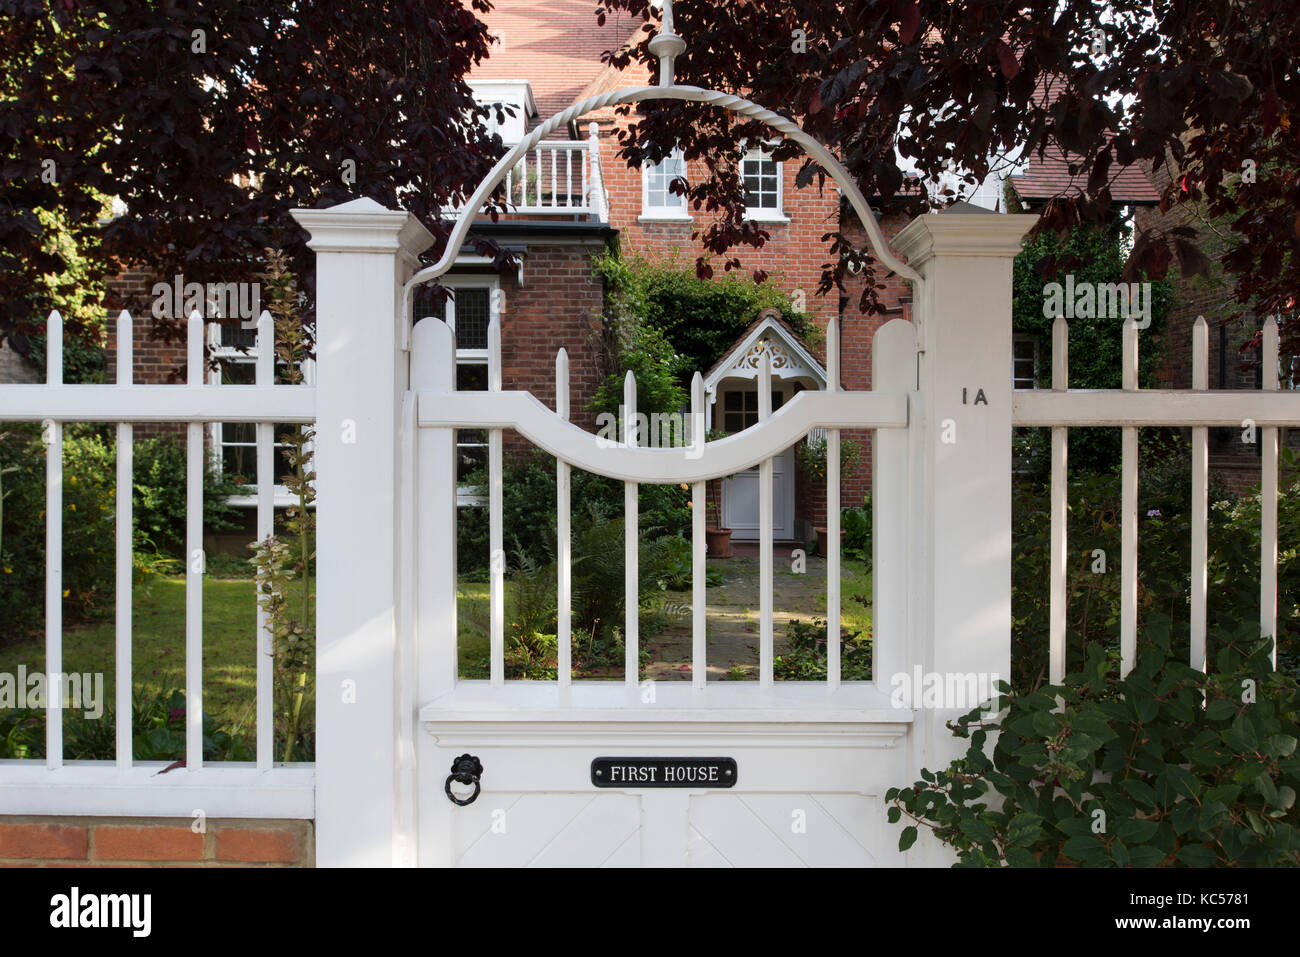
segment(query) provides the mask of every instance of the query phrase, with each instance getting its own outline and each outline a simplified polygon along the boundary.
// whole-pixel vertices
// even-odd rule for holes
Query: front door
[[[759,468],[755,466],[724,480],[722,484],[722,518],[724,526],[732,529],[732,540],[757,540],[759,536]],[[794,446],[773,457],[773,540],[790,540],[794,538]],[[751,384],[720,390],[720,412],[715,412],[715,421],[726,433],[733,434],[756,424],[758,411],[758,389]],[[773,385],[772,410],[777,411],[790,396],[791,385]]]

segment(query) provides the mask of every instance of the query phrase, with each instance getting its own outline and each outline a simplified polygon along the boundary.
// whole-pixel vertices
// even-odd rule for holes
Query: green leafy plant
[[[870,563],[873,557],[872,533],[873,518],[871,492],[866,493],[864,507],[844,509],[841,516],[841,527],[843,531],[842,554],[846,557]]]
[[[824,434],[797,444],[795,450],[796,466],[811,480],[824,483],[827,473],[827,439]],[[840,442],[840,473],[842,486],[852,475],[861,453],[861,446],[851,438],[843,438]]]
[[[887,790],[891,823],[909,819],[900,836],[899,849],[909,849],[923,826],[956,852],[960,866],[1271,866],[1300,864],[1300,814],[1295,803],[1300,781],[1300,690],[1294,677],[1272,670],[1269,640],[1259,641],[1257,625],[1237,627],[1217,656],[1213,673],[1203,675],[1172,654],[1168,618],[1152,616],[1133,672],[1119,679],[1112,656],[1100,644],[1089,645],[1084,666],[1060,685],[1002,696],[1003,716],[990,721],[974,710],[953,725],[954,735],[971,741],[966,754],[938,772],[926,769],[912,786]]]
[[[813,619],[809,621],[795,620],[790,622],[787,631],[787,640],[790,646],[789,651],[773,658],[774,677],[779,680],[825,680],[827,676],[827,654],[828,625],[825,619]],[[870,634],[863,635],[861,631],[841,630],[841,677],[845,680],[870,680],[872,671],[872,639]]]
[[[132,702],[132,758],[137,761],[178,761],[186,755],[186,698],[183,690],[165,688]],[[116,722],[111,702],[106,702],[102,716],[92,719],[74,710],[64,711],[64,757],[71,760],[112,760],[115,755]],[[0,759],[37,759],[45,757],[45,711],[28,709],[0,709]],[[241,726],[219,726],[212,716],[204,712],[202,719],[202,749],[206,761],[252,761],[256,755],[243,735]]]
[[[267,616],[266,628],[271,635],[277,712],[286,720],[281,751],[286,762],[299,755],[301,760],[310,760],[315,748],[309,746],[305,726],[310,724],[315,637],[312,582],[315,531],[314,504],[314,475],[310,445],[315,430],[297,425],[281,437],[289,472],[279,479],[295,502],[286,509],[281,524],[282,534],[273,534],[250,546],[255,554],[249,561],[255,567],[258,601]],[[281,251],[267,249],[268,267],[262,278],[274,324],[275,352],[284,380],[291,385],[303,382],[302,364],[311,352],[311,332],[298,315],[298,287]]]

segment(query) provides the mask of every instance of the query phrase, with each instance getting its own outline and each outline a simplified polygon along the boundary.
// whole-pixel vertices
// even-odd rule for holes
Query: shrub
[[[678,372],[680,384],[687,387],[694,371],[703,372],[713,365],[765,308],[779,309],[782,318],[809,346],[816,348],[823,339],[823,333],[807,314],[794,309],[788,296],[773,283],[758,284],[746,277],[731,274],[721,279],[699,279],[692,264],[680,267],[674,260],[656,262],[640,258],[625,259],[609,252],[593,261],[606,286],[606,315],[628,316],[640,319],[661,332],[680,361]]]
[[[810,621],[791,620],[787,630],[787,639],[791,648],[786,654],[775,656],[773,662],[774,677],[779,680],[825,680],[827,676],[827,654],[828,625],[825,619],[814,619]],[[870,633],[863,637],[861,632],[844,630],[841,634],[841,676],[843,680],[871,680],[872,640]]]
[[[529,455],[512,456],[503,468],[503,523],[506,551],[539,557],[554,554],[556,535],[556,475],[555,458],[535,449]],[[663,535],[689,535],[690,520],[689,491],[678,485],[641,484],[638,491],[639,525],[641,529],[656,529]],[[467,578],[482,580],[489,558],[487,508],[460,508],[458,522],[458,551],[459,573]],[[623,508],[623,482],[575,469],[571,471],[570,501],[574,504],[575,528],[579,514],[594,507],[603,516],[621,515]],[[466,477],[466,484],[486,486],[488,480],[484,470]]]
[[[91,616],[112,600],[115,586],[116,444],[100,427],[72,423],[65,428],[63,466],[63,557],[64,615],[70,622]],[[0,590],[0,641],[39,632],[44,623],[45,555],[45,450],[38,425],[18,425],[0,432]],[[185,493],[185,451],[178,443],[163,438],[137,442],[133,496],[135,526],[133,549],[143,559],[136,566],[154,566],[158,555],[184,556]],[[208,472],[204,480],[204,522],[206,530],[230,529],[235,511],[223,499],[237,487]]]
[[[135,761],[175,761],[185,757],[186,737],[185,692],[165,689],[132,704],[132,756]],[[77,711],[64,711],[64,758],[71,760],[112,760],[115,755],[115,719],[111,702],[105,702],[103,715],[92,720]],[[37,759],[45,757],[45,711],[33,709],[0,709],[0,759]],[[212,761],[252,761],[256,755],[238,728],[218,727],[214,718],[205,712],[203,716],[203,758]]]
[[[1076,476],[1069,487],[1067,595],[1067,671],[1080,668],[1087,643],[1118,644],[1120,609],[1120,491],[1118,474]],[[1185,444],[1141,468],[1139,482],[1139,624],[1155,612],[1171,619],[1172,641],[1177,652],[1188,651],[1190,610],[1190,467]],[[1046,679],[1049,602],[1050,499],[1047,487],[1021,482],[1013,492],[1012,637],[1012,685],[1018,689],[1031,690]],[[1231,500],[1228,491],[1210,487],[1208,617],[1211,635],[1231,631],[1239,622],[1258,618],[1259,595],[1259,494]],[[1280,666],[1293,670],[1300,623],[1300,552],[1292,545],[1300,536],[1300,479],[1283,483],[1279,499],[1278,636]],[[1284,449],[1283,460],[1289,470],[1296,466],[1296,456]]]
[[[1168,618],[1152,616],[1135,668],[1125,679],[1116,676],[1113,659],[1101,645],[1090,644],[1083,668],[1060,685],[1003,697],[1004,718],[985,722],[977,710],[960,719],[953,733],[971,741],[967,754],[936,773],[924,768],[912,787],[888,789],[889,821],[897,824],[904,814],[915,823],[904,827],[898,847],[908,849],[924,825],[957,853],[960,866],[1051,866],[1068,861],[1090,866],[1271,866],[1300,864],[1300,814],[1296,806],[1300,761],[1295,751],[1300,730],[1300,691],[1295,678],[1272,670],[1268,641],[1259,641],[1257,625],[1237,627],[1218,655],[1215,670],[1207,677],[1172,653]],[[993,731],[999,732],[990,758],[986,751]]]
[[[872,540],[873,518],[872,494],[867,492],[863,507],[842,510],[841,526],[843,530],[842,553],[845,557],[861,560],[869,564],[873,558],[873,544]]]

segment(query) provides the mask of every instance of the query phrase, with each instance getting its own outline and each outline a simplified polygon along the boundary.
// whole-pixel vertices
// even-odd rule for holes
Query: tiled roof
[[[1086,172],[1071,176],[1067,156],[1059,147],[1051,146],[1040,160],[1036,152],[1030,157],[1027,169],[1023,175],[1012,176],[1010,181],[1023,201],[1046,200],[1059,195],[1071,195],[1081,193],[1087,182]],[[1159,195],[1142,167],[1138,163],[1122,168],[1116,164],[1111,167],[1111,195],[1114,202],[1141,205],[1155,205],[1159,200]]]
[[[530,82],[542,121],[573,104],[605,68],[600,56],[604,51],[619,49],[643,23],[640,17],[633,18],[623,11],[611,13],[603,27],[597,25],[594,0],[495,0],[493,12],[479,15],[491,31],[504,38],[504,49],[500,43],[492,45],[490,56],[471,71],[469,81],[486,80],[526,79]]]

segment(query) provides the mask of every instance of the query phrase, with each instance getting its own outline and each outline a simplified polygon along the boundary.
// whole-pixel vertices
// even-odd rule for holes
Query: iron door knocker
[[[445,790],[447,797],[455,804],[459,806],[465,806],[475,802],[481,791],[480,778],[483,772],[483,765],[477,757],[469,754],[464,754],[455,759],[451,767],[451,772],[446,779]],[[459,798],[452,791],[452,782],[473,786],[473,793],[465,798]]]

